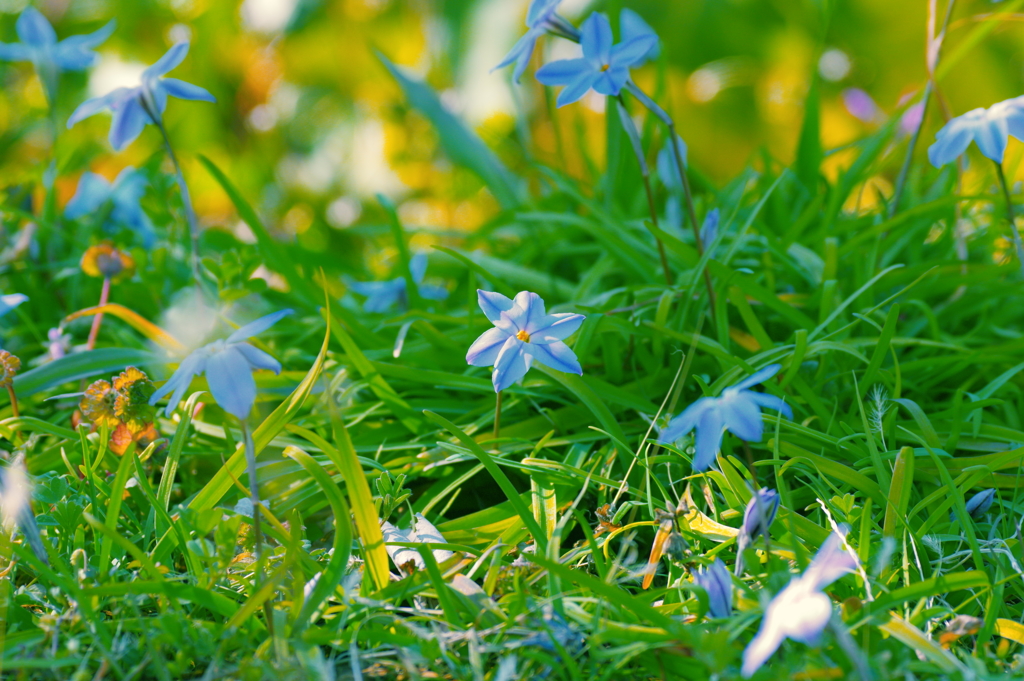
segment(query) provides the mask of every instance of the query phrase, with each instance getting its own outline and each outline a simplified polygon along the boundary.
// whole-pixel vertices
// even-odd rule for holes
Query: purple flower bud
[[[762,488],[754,495],[748,503],[745,510],[742,531],[748,539],[752,540],[766,532],[773,522],[777,514],[780,504],[780,497],[776,491],[768,488]]]
[[[900,119],[899,128],[900,132],[905,135],[912,135],[918,128],[921,124],[923,118],[924,106],[923,102],[919,102],[907,108]]]
[[[849,88],[843,91],[842,96],[846,107],[850,114],[862,121],[870,123],[877,119],[879,111],[877,106],[869,94],[863,90],[858,88]]]
[[[725,565],[720,559],[716,558],[710,566],[699,568],[693,575],[694,581],[697,585],[704,589],[707,594],[709,602],[709,610],[712,616],[719,618],[728,618],[732,612],[732,580],[729,572]]]

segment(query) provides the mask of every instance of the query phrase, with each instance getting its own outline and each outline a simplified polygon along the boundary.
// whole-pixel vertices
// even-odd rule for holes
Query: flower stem
[[[937,65],[942,45],[941,41],[932,60],[926,54],[926,58],[930,63],[928,81],[923,92],[921,117],[910,138],[902,166],[898,175],[892,201],[889,205],[887,217],[891,219],[898,210],[909,172],[915,148],[926,118],[929,102],[934,90],[934,74],[932,69]],[[955,0],[949,0],[940,33],[943,37],[949,24]],[[936,38],[933,36],[928,36],[928,44]],[[928,25],[933,26],[931,20]]]
[[[191,264],[196,285],[200,284],[199,255],[199,227],[197,218],[192,204],[189,190],[184,178],[180,164],[171,144],[169,136],[160,116],[151,111],[145,98],[140,98],[140,102],[161,134],[165,148],[171,160],[175,170],[175,176],[183,203],[191,239]]]
[[[18,418],[20,417],[20,413],[18,405],[18,401],[16,395],[13,385],[9,384],[6,387],[10,399],[13,417]]]
[[[87,342],[87,350],[94,350],[104,314],[101,312],[94,315],[92,324]],[[98,306],[103,307],[108,303],[110,290],[111,281],[110,277],[105,277],[103,281],[100,298]]]
[[[627,81],[625,88],[637,98],[645,108],[661,120],[666,126],[668,130],[675,163],[683,189],[686,212],[694,235],[695,245],[700,256],[704,255],[704,246],[700,233],[700,224],[697,218],[690,185],[679,143],[679,138],[674,121],[656,102],[631,81]],[[713,317],[715,306],[715,295],[710,273],[704,267],[703,276],[709,297],[709,308]]]
[[[1024,276],[1024,243],[1023,243],[1015,222],[1015,216],[1011,196],[1001,163],[995,162],[998,177],[1003,193],[1005,201],[1007,217],[1010,224],[1010,229],[1023,276]]]
[[[254,585],[253,593],[260,591],[263,576],[261,515],[256,464],[256,455],[254,442],[248,423],[240,419],[248,472],[250,491],[250,497],[253,508],[253,525],[254,551],[256,558],[256,568],[254,572]],[[273,631],[272,609],[269,600],[264,603],[264,613],[268,630]]]
[[[500,391],[496,393],[496,400],[493,435],[495,440],[499,439],[500,429],[500,422],[502,402],[502,394]]]
[[[624,129],[629,139],[640,169],[646,193],[651,220],[655,231],[654,234],[667,286],[672,287],[672,278],[664,245],[659,235],[660,229],[657,215],[657,211],[651,186],[649,168],[645,158],[639,131],[625,106],[623,98],[620,94],[617,98],[617,110]]]

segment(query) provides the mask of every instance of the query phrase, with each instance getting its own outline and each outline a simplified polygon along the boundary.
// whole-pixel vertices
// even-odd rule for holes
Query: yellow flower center
[[[601,67],[601,72],[605,72],[610,69],[610,64],[606,64]]]
[[[530,342],[530,335],[525,330],[521,330],[517,332],[516,337],[519,340],[526,342]]]

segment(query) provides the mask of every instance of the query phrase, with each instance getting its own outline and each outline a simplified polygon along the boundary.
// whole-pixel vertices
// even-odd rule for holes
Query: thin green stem
[[[697,217],[690,185],[679,142],[680,138],[673,120],[656,102],[631,81],[626,83],[626,89],[638,99],[645,108],[661,120],[668,129],[673,156],[683,189],[685,210],[694,235],[694,243],[700,256],[704,255],[704,246],[700,233],[700,224]],[[713,285],[709,271],[705,268],[702,272],[709,298],[709,309],[713,318],[715,307],[715,295]]]
[[[625,106],[623,98],[620,94],[617,98],[617,109],[620,119],[629,139],[639,166],[645,189],[651,221],[655,231],[654,235],[667,285],[672,287],[672,277],[664,245],[659,235],[660,231],[658,216],[650,181],[648,165],[645,158],[639,131],[637,129]]]
[[[887,212],[887,217],[891,219],[898,210],[905,187],[915,148],[927,115],[929,102],[935,86],[933,69],[937,65],[941,50],[942,43],[940,43],[934,57],[934,62],[929,70],[929,78],[924,90],[921,103],[922,107],[920,120],[916,126],[910,138],[904,159],[897,179],[893,197]],[[955,0],[950,0],[948,3],[940,34],[944,36],[949,24]],[[933,35],[928,37],[929,42],[934,39]]]
[[[997,174],[1004,197],[1006,207],[1006,211],[1012,237],[1022,272],[1022,276],[1024,276],[1024,245],[1015,222],[1015,216],[1010,192],[1001,163],[995,162]]]
[[[250,494],[253,510],[253,525],[254,551],[256,559],[256,567],[254,571],[254,585],[253,593],[259,592],[263,579],[263,564],[261,518],[261,504],[258,491],[258,483],[255,446],[248,423],[244,420],[240,419],[249,480]],[[272,609],[269,600],[264,605],[264,613],[268,630],[273,631]]]
[[[180,163],[173,149],[168,134],[160,116],[151,111],[145,97],[141,97],[140,102],[142,106],[160,132],[167,152],[175,170],[175,176],[182,200],[191,238],[191,265],[196,285],[200,285],[199,254],[199,229],[198,220],[193,207],[188,187],[183,175]]]
[[[496,393],[495,413],[494,420],[494,429],[493,433],[495,441],[499,438],[500,432],[500,425],[502,401],[502,394],[500,391]]]

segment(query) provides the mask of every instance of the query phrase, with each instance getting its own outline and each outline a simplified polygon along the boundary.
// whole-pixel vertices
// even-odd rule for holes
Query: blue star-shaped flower
[[[844,548],[842,535],[833,532],[821,547],[803,575],[794,579],[772,599],[766,610],[760,629],[743,653],[742,675],[748,679],[768,660],[786,638],[809,644],[816,643],[832,616],[832,600],[822,591],[842,576],[857,569],[858,561]]]
[[[497,393],[523,378],[535,361],[560,371],[582,375],[582,369],[575,354],[563,341],[578,329],[585,319],[583,315],[570,313],[546,314],[543,300],[535,293],[523,291],[517,294],[514,300],[498,293],[478,290],[478,302],[485,315],[495,326],[482,334],[471,346],[466,357],[468,365],[483,367],[493,366],[492,383]]]
[[[244,341],[268,329],[283,317],[293,313],[289,308],[260,318],[238,329],[225,339],[216,341],[195,350],[184,359],[168,381],[152,395],[149,404],[154,405],[165,396],[171,395],[165,412],[168,417],[178,405],[194,377],[205,372],[211,394],[221,408],[243,421],[248,418],[256,397],[256,384],[251,372],[256,369],[267,369],[279,374],[281,370],[281,364],[270,355]]]
[[[746,441],[760,441],[763,433],[763,423],[761,417],[761,407],[776,409],[788,418],[792,418],[792,409],[780,398],[771,394],[754,392],[748,389],[773,377],[782,366],[775,363],[762,369],[751,376],[724,390],[720,397],[702,397],[677,416],[660,432],[659,441],[664,444],[672,443],[696,428],[694,471],[701,472],[707,469],[714,461],[720,449],[723,434],[727,430]]]
[[[530,60],[538,38],[550,31],[566,34],[568,29],[575,31],[568,22],[557,14],[556,9],[562,0],[533,0],[528,10],[526,22],[528,30],[515,44],[502,61],[493,70],[501,69],[515,62],[514,81],[518,83]]]
[[[612,30],[607,15],[593,12],[583,24],[581,31],[582,58],[555,61],[545,65],[538,70],[536,76],[541,83],[551,86],[562,85],[566,86],[558,96],[557,105],[561,107],[579,100],[591,89],[603,95],[617,96],[630,78],[630,68],[643,62],[658,42],[657,36],[651,32],[643,32],[629,37],[617,44],[613,44]]]
[[[99,56],[92,50],[106,40],[115,28],[114,20],[94,33],[73,36],[58,42],[56,34],[51,24],[38,10],[28,6],[20,15],[15,28],[21,43],[0,43],[0,60],[11,61],[31,61],[43,83],[52,104],[56,91],[57,77],[61,71],[82,71],[94,65]]]
[[[181,64],[189,50],[189,42],[182,42],[173,46],[158,61],[143,72],[140,85],[132,88],[122,87],[102,96],[87,100],[78,107],[68,121],[68,127],[103,110],[110,110],[113,114],[109,138],[114,149],[119,151],[136,139],[148,123],[161,124],[161,118],[166,108],[168,95],[186,100],[216,102],[215,98],[204,88],[176,79],[163,76]]]
[[[936,135],[936,140],[928,149],[929,160],[936,167],[940,167],[951,162],[966,151],[972,140],[976,142],[983,155],[997,163],[1002,163],[1009,135],[1024,141],[1024,96],[1000,102],[988,108],[977,108],[950,120]]]
[[[382,282],[362,282],[352,281],[348,282],[349,287],[357,293],[366,297],[363,308],[366,312],[375,313],[383,313],[398,304],[407,305],[406,281],[404,277],[399,277],[394,279]],[[442,300],[448,297],[448,291],[440,286],[422,283],[425,276],[428,260],[426,254],[418,253],[410,259],[409,267],[411,275],[421,297],[430,300]]]
[[[65,208],[65,217],[72,220],[96,212],[109,203],[111,207],[109,225],[125,225],[140,235],[146,247],[150,247],[155,237],[154,227],[148,216],[141,208],[140,201],[145,192],[148,182],[143,174],[129,165],[121,171],[113,183],[101,176],[87,171],[81,177],[75,194]]]

